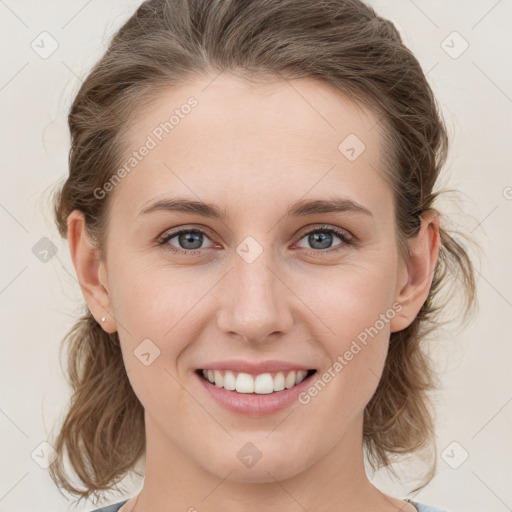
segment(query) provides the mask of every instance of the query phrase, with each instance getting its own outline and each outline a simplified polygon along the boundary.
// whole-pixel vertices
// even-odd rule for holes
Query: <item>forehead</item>
[[[134,151],[144,154],[115,188],[114,203],[120,209],[130,204],[133,219],[142,204],[150,199],[175,195],[190,195],[203,200],[243,205],[261,210],[275,199],[285,205],[305,195],[320,196],[338,191],[363,203],[380,203],[384,209],[391,198],[384,177],[382,141],[376,116],[368,110],[353,102],[334,86],[309,79],[250,82],[234,75],[222,74],[161,91],[145,108],[134,109],[130,129],[123,137],[130,149],[126,162]],[[141,151],[144,146],[151,149]]]

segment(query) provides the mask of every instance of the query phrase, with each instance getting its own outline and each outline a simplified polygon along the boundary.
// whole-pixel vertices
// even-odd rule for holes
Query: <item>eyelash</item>
[[[320,255],[331,254],[341,250],[347,246],[354,245],[356,243],[353,237],[349,235],[344,231],[338,228],[331,226],[321,226],[313,229],[302,234],[298,241],[309,235],[320,232],[327,232],[332,233],[339,237],[343,242],[333,248],[328,248],[324,250],[320,249],[305,249],[309,254]],[[158,241],[158,245],[161,246],[165,245],[171,239],[183,233],[187,233],[202,234],[208,237],[208,233],[200,229],[194,228],[185,228],[163,235]],[[165,249],[175,253],[190,256],[200,254],[203,249],[188,250],[180,249],[170,245]]]

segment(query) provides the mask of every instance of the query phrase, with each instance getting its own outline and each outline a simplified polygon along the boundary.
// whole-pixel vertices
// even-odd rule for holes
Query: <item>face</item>
[[[376,118],[331,87],[308,79],[255,85],[233,76],[223,75],[212,81],[200,81],[167,91],[139,116],[125,137],[134,152],[146,144],[150,149],[113,189],[106,262],[100,269],[110,300],[111,321],[119,333],[124,361],[132,387],[145,409],[148,439],[154,452],[179,454],[183,461],[221,477],[241,482],[264,482],[291,477],[322,461],[342,438],[360,439],[364,408],[376,390],[385,361],[390,333],[396,328],[398,306],[396,301],[405,277],[397,249],[391,189],[383,178],[381,135]],[[272,393],[241,393],[208,383],[196,371],[205,368],[224,370],[231,368],[243,373],[276,375],[281,367],[285,378],[294,367],[317,371],[296,386]],[[220,216],[205,215],[206,209],[151,208],[156,202],[177,199],[213,204]],[[298,209],[313,201],[338,201],[339,209],[317,207]],[[252,467],[240,463],[246,454],[261,457]],[[178,108],[173,127],[166,132],[161,126]],[[263,364],[260,368],[236,366],[234,361]],[[195,105],[183,108],[191,96]],[[271,368],[264,363],[278,360]]]

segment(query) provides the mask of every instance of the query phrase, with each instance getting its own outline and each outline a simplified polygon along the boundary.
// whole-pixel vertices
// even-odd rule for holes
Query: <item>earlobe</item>
[[[439,213],[434,210],[425,210],[421,216],[421,227],[417,234],[407,240],[410,254],[406,267],[406,280],[397,284],[397,292],[396,301],[400,303],[402,307],[401,311],[390,321],[391,332],[396,332],[404,329],[409,326],[417,315],[428,296],[432,282],[435,268],[439,254],[440,234],[439,236],[440,220]]]
[[[68,216],[67,222],[68,228],[68,238],[71,256],[81,289],[90,311],[105,331],[110,332],[116,332],[115,320],[111,312],[111,304],[108,289],[105,285],[107,283],[105,266],[99,257],[99,251],[89,238],[86,231],[85,218],[82,212],[75,210]],[[104,316],[105,321],[101,321]]]

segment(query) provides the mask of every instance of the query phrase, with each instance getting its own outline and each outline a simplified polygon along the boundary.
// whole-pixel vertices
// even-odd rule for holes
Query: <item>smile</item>
[[[308,371],[302,370],[295,370],[284,372],[268,372],[255,375],[243,372],[228,371],[220,370],[204,370],[197,370],[203,378],[212,384],[220,388],[238,393],[268,394],[289,389],[299,384],[304,380],[317,371],[313,369]]]
[[[239,359],[229,359],[198,364],[192,372],[200,388],[208,399],[230,412],[252,417],[259,417],[276,413],[285,409],[299,402],[298,395],[314,383],[318,368],[308,368],[312,363],[304,364],[300,361],[280,360],[276,359],[260,361],[251,361]]]

